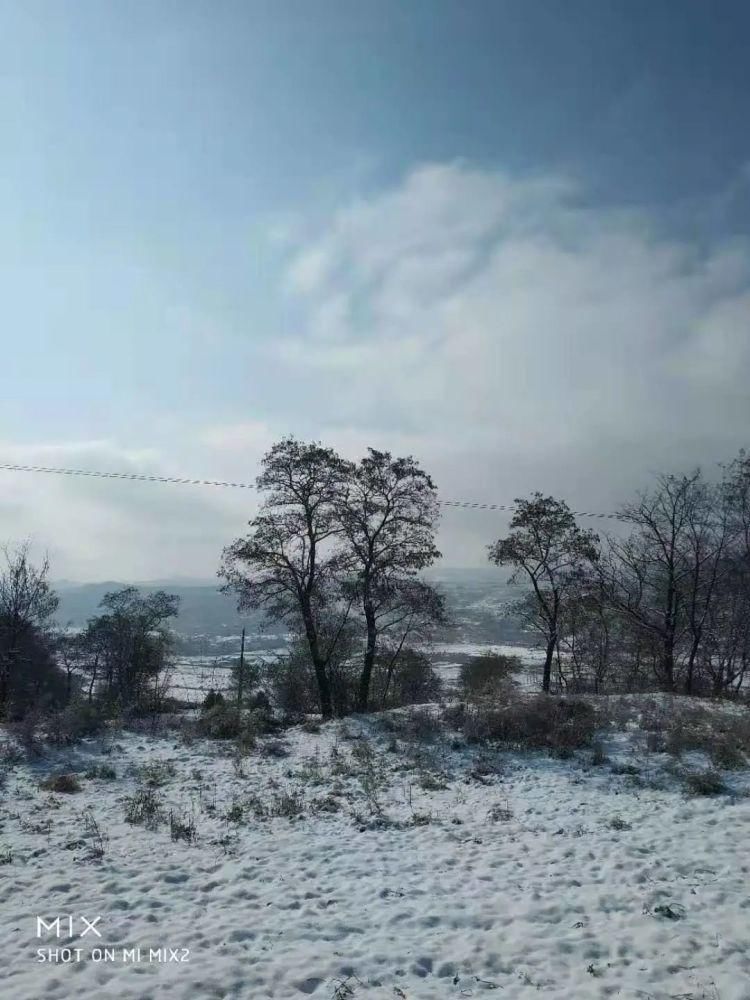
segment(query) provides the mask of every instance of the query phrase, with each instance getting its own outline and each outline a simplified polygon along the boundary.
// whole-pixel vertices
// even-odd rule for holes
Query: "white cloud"
[[[261,421],[248,421],[244,422],[222,425],[214,425],[203,429],[198,436],[199,442],[220,453],[232,453],[240,450],[246,453],[251,461],[257,462],[273,442],[274,436],[272,431],[267,424]]]
[[[642,212],[591,206],[577,188],[559,177],[515,178],[457,163],[417,168],[391,189],[343,204],[321,219],[320,211],[285,222],[273,248],[287,261],[278,286],[286,328],[296,332],[265,344],[267,376],[278,402],[266,412],[254,399],[234,420],[228,404],[217,423],[191,429],[179,414],[149,451],[98,441],[45,446],[0,445],[0,460],[253,481],[264,450],[285,433],[324,440],[354,459],[369,445],[416,455],[434,476],[444,498],[507,502],[534,489],[557,493],[580,509],[611,509],[647,481],[650,472],[728,459],[744,443],[750,421],[750,246],[741,241],[700,248],[670,236]],[[32,536],[51,552],[56,576],[141,578],[213,574],[223,545],[242,531],[256,500],[248,491],[169,487],[3,473],[2,516],[6,538]],[[446,510],[439,544],[451,564],[483,563],[485,545],[505,529],[505,516]]]
[[[663,233],[641,212],[590,207],[574,187],[556,178],[521,180],[456,164],[415,169],[397,188],[340,208],[314,238],[299,246],[289,261],[286,289],[306,323],[300,335],[276,345],[279,359],[313,378],[329,426],[356,426],[364,436],[386,437],[395,430],[411,431],[421,442],[423,460],[437,470],[445,492],[502,501],[534,488],[561,492],[578,505],[612,507],[657,468],[701,461],[710,464],[733,453],[742,442],[748,417],[750,250],[745,242],[700,251]],[[454,561],[469,561],[480,554],[479,534],[490,535],[486,522],[476,528],[476,543],[462,560],[462,546],[445,545]]]

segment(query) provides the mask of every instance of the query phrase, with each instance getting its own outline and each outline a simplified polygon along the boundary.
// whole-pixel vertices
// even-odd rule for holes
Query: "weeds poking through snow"
[[[138,791],[131,797],[126,798],[125,821],[133,825],[141,825],[150,830],[157,830],[164,819],[164,813],[153,788],[146,788]]]
[[[618,816],[614,816],[609,822],[609,827],[616,831],[628,831],[632,829],[632,825]]]
[[[685,908],[681,904],[671,903],[661,904],[654,907],[652,911],[645,910],[653,915],[666,919],[673,920],[679,920],[684,918],[686,914]]]
[[[440,791],[445,790],[448,786],[443,778],[430,772],[424,772],[420,777],[419,783],[421,788],[426,791]]]
[[[232,764],[236,777],[243,780],[246,776],[244,768],[244,758],[242,749],[238,747],[232,756]]]
[[[294,819],[304,813],[304,798],[301,792],[286,790],[275,793],[267,802],[255,794],[248,796],[243,807],[249,809],[259,819],[266,819],[276,817],[285,817],[289,819]]]
[[[320,813],[336,813],[341,810],[342,805],[337,796],[333,794],[329,794],[315,799],[310,803],[310,807],[313,812]]]
[[[24,817],[20,822],[20,827],[23,832],[38,835],[43,835],[48,836],[52,830],[52,821],[49,817],[39,822],[34,822]]]
[[[336,756],[339,768],[335,773],[347,773],[356,775],[367,803],[371,815],[382,816],[384,809],[379,797],[388,783],[388,775],[383,757],[377,754],[367,739],[363,739],[352,748],[352,767],[347,770],[340,767],[342,763],[340,756]]]
[[[170,810],[169,817],[170,835],[172,840],[176,842],[182,840],[191,843],[196,839],[197,833],[194,817],[190,816],[186,816]]]
[[[491,807],[488,812],[488,818],[493,822],[508,822],[513,819],[513,811],[509,808],[507,800],[504,805],[496,804]]]
[[[595,742],[592,748],[590,763],[594,766],[602,766],[608,763],[609,759],[601,743]]]
[[[303,814],[304,810],[304,799],[302,794],[298,792],[285,791],[276,795],[272,802],[271,807],[270,815],[284,817],[291,819]]]
[[[296,777],[302,782],[311,784],[316,786],[321,785],[325,782],[325,776],[318,752],[304,760],[301,766],[296,773]]]
[[[87,856],[87,860],[100,860],[104,857],[109,838],[99,825],[90,806],[83,810],[81,815],[84,831],[84,835],[88,843],[89,851]]]
[[[225,815],[225,819],[229,822],[237,824],[242,823],[244,818],[244,808],[240,802],[233,802]]]
[[[156,788],[164,786],[172,778],[176,776],[176,767],[171,761],[156,761],[144,765],[140,770],[140,774],[144,784],[151,788]]]
[[[99,779],[109,781],[117,780],[117,773],[114,767],[106,764],[91,768],[86,774],[85,777],[91,780]]]
[[[416,827],[428,825],[433,822],[433,816],[432,812],[427,812],[423,813],[414,811],[410,818],[409,824]]]
[[[355,987],[364,985],[358,977],[352,975],[343,980],[338,980],[334,981],[335,987],[332,995],[331,1000],[347,1000],[355,995]]]

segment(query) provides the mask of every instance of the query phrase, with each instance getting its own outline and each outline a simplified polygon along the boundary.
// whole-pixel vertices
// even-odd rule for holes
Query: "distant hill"
[[[235,599],[219,592],[217,585],[175,583],[166,581],[157,583],[135,584],[146,594],[161,589],[180,597],[180,613],[175,625],[176,630],[186,634],[229,635],[238,633],[244,625],[253,628],[260,622],[260,616],[237,613]],[[106,593],[130,585],[122,582],[107,581],[99,583],[75,584],[63,582],[54,584],[61,601],[56,618],[61,625],[83,626],[88,619],[98,613],[98,606]]]
[[[476,570],[452,569],[434,570],[425,575],[445,596],[452,627],[443,633],[442,639],[484,643],[524,642],[528,639],[509,607],[522,593],[521,588],[508,585],[508,573],[489,567]],[[148,594],[162,588],[180,597],[180,613],[174,625],[176,631],[185,636],[221,637],[238,635],[244,625],[250,633],[266,632],[279,635],[286,632],[286,627],[269,625],[259,613],[238,613],[234,599],[219,592],[217,584],[165,580],[135,585]],[[61,600],[56,620],[63,626],[82,627],[89,618],[97,614],[99,604],[107,592],[119,589],[129,584],[115,581],[79,584],[62,581],[54,585]]]

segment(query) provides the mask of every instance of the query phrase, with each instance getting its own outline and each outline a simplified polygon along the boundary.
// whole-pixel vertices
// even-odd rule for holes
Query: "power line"
[[[12,471],[47,473],[60,475],[118,479],[151,482],[158,482],[182,485],[195,485],[250,489],[255,489],[254,484],[212,480],[171,477],[121,472],[107,472],[96,470],[87,470],[14,464],[8,463],[0,463],[0,469]]]
[[[8,463],[0,463],[0,470],[61,475],[161,483],[176,485],[190,485],[252,490],[256,488],[254,484],[249,483],[204,479],[173,477],[123,472],[106,472],[98,470],[89,470]],[[438,500],[441,507],[510,512],[517,510],[516,505],[510,505],[454,500]],[[584,511],[572,511],[573,516],[605,519],[622,520],[621,516],[615,513]]]

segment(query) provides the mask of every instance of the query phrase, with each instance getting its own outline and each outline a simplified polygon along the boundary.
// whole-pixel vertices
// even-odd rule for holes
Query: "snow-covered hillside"
[[[122,732],[8,766],[0,818],[0,925],[4,996],[18,1000],[94,1000],[107,995],[136,1000],[235,998],[445,998],[479,996],[495,990],[504,998],[700,998],[746,1000],[750,997],[750,805],[747,771],[726,772],[729,793],[708,797],[689,797],[662,753],[650,753],[638,732],[608,734],[602,752],[579,751],[570,759],[468,746],[453,732],[434,733],[424,711],[292,729],[238,759],[228,744]],[[60,772],[77,772],[81,790],[68,794],[40,789],[41,781]],[[58,915],[72,915],[74,938],[37,927],[37,916],[49,924]],[[63,946],[71,949],[71,962],[39,961]]]

